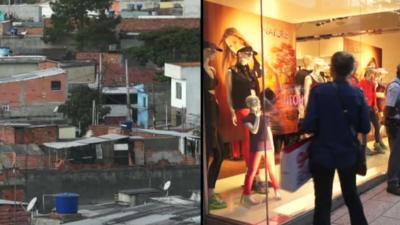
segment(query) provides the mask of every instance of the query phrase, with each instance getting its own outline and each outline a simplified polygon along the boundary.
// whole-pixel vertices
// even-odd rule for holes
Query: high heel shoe
[[[242,195],[240,200],[240,204],[247,208],[249,208],[257,205],[261,203],[253,199],[251,195]]]

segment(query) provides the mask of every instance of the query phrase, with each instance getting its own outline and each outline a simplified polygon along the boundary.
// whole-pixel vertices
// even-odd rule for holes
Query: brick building
[[[30,224],[30,213],[25,212],[24,205],[26,208],[27,204],[25,203],[0,199],[0,225],[23,225]]]
[[[122,54],[118,53],[102,53],[102,75],[103,73],[102,81],[102,85],[105,86],[112,87],[125,86],[125,69]],[[137,67],[131,67],[128,69],[129,79],[130,83],[135,85],[140,84],[148,84],[153,82],[155,77],[155,71],[150,69]],[[99,65],[100,59],[100,52],[80,52],[76,54],[76,60],[95,60],[97,65]],[[99,71],[98,67],[95,71]]]
[[[58,135],[58,127],[55,125],[41,125],[19,124],[0,124],[0,141],[6,144],[42,144],[46,142],[56,142]]]
[[[24,74],[15,75],[5,78],[0,78],[0,96],[1,112],[0,116],[5,117],[38,117],[49,116],[56,117],[60,115],[54,109],[65,102],[67,98],[67,75],[64,70],[57,68],[51,68],[51,69],[36,71]]]

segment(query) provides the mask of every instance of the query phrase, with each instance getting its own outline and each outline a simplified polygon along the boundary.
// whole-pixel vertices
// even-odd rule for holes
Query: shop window
[[[355,81],[364,79],[364,73],[369,68],[386,71],[385,75],[379,75],[376,81],[384,86],[395,78],[397,62],[392,59],[400,57],[396,44],[400,34],[396,23],[400,19],[400,15],[392,13],[398,10],[398,5],[390,3],[380,8],[381,1],[328,1],[297,1],[289,0],[269,1],[257,0],[241,1],[205,0],[203,6],[203,19],[204,39],[224,50],[209,61],[217,77],[222,78],[215,93],[219,102],[219,110],[218,121],[205,121],[205,124],[217,124],[223,140],[233,140],[223,147],[229,154],[225,159],[230,163],[223,163],[214,190],[227,203],[227,208],[217,210],[209,208],[205,220],[211,224],[225,224],[266,224],[266,220],[273,224],[284,224],[308,213],[313,209],[314,193],[312,179],[296,191],[281,190],[282,200],[273,200],[273,191],[270,187],[268,203],[246,209],[240,202],[246,170],[243,151],[245,147],[234,141],[243,138],[243,131],[230,122],[231,113],[228,107],[226,74],[230,71],[237,72],[237,53],[240,48],[251,46],[253,51],[248,51],[248,65],[250,69],[258,63],[263,70],[253,69],[254,74],[259,76],[260,90],[270,88],[277,96],[276,102],[269,114],[269,122],[274,141],[276,169],[275,175],[280,179],[281,175],[281,152],[298,140],[298,122],[303,119],[309,92],[315,86],[333,80],[329,66],[332,55],[338,51],[346,51],[352,53],[359,65],[353,75]],[[371,169],[384,175],[389,153],[384,155],[379,159],[375,155],[367,158],[375,163],[370,163]],[[335,179],[333,193],[334,198],[341,195],[339,182]],[[265,181],[264,163],[261,162],[260,178]],[[367,172],[367,182],[379,175]],[[237,97],[244,86],[234,84],[239,91],[232,94]],[[264,200],[266,195],[254,194],[255,200]],[[244,108],[245,104],[241,102],[237,109]],[[210,150],[203,148],[202,155]],[[203,113],[207,113],[207,107],[203,107]],[[222,205],[207,205],[218,208]],[[203,190],[207,191],[210,187],[204,186]],[[176,121],[181,120],[176,113]],[[373,131],[369,137],[373,141]],[[210,170],[205,162],[205,170]],[[203,133],[206,141],[209,136]],[[209,178],[203,177],[206,182]],[[210,145],[203,143],[204,147]],[[375,23],[380,24],[376,28]]]
[[[51,90],[56,91],[61,90],[61,81],[51,81]]]
[[[176,83],[176,99],[182,99],[182,84],[177,82]]]

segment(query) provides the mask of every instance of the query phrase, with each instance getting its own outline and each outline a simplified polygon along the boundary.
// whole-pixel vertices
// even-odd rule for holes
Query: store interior
[[[206,32],[205,38],[217,44],[221,43],[218,34],[213,34],[212,30],[221,25],[228,27],[243,27],[242,32],[258,41],[252,41],[255,51],[261,51],[260,32],[252,34],[249,27],[254,30],[261,29],[259,21],[253,20],[254,24],[247,24],[242,17],[229,17],[223,22],[216,22],[221,15],[217,18],[209,18],[220,10],[222,14],[229,14],[233,9],[240,12],[239,16],[252,15],[260,17],[261,12],[260,3],[262,2],[262,13],[264,17],[271,18],[289,25],[282,28],[295,29],[287,33],[295,35],[296,70],[303,68],[303,57],[308,56],[323,59],[328,65],[331,55],[337,51],[349,51],[354,54],[358,62],[358,79],[362,79],[365,68],[370,61],[372,56],[376,58],[378,68],[382,68],[386,71],[382,81],[385,85],[395,78],[396,67],[400,62],[400,52],[398,48],[398,40],[400,40],[400,0],[338,0],[334,1],[324,0],[247,0],[245,4],[240,0],[205,0],[203,19]],[[268,210],[270,224],[283,224],[313,209],[314,201],[313,184],[311,179],[296,192],[281,191],[282,200],[274,200],[270,194],[266,203],[249,208],[243,207],[240,202],[246,169],[244,160],[231,160],[229,154],[223,163],[215,190],[227,204],[228,208],[209,211],[209,215],[213,215],[248,224],[266,224]],[[368,163],[368,171],[366,176],[357,176],[357,184],[360,185],[386,173],[389,154],[388,150],[383,154],[378,154],[367,157]],[[341,192],[337,177],[335,177],[333,197],[340,196]],[[369,148],[374,149],[373,135],[371,130],[368,144]],[[276,167],[278,175],[280,168],[280,154],[276,154]],[[257,194],[256,198],[265,200],[265,194]],[[274,58],[264,53],[267,61]],[[264,177],[264,170],[261,171],[262,177]],[[382,136],[386,136],[383,128]],[[383,138],[386,145],[387,139]],[[216,66],[219,62],[214,62]],[[220,60],[217,56],[216,61]]]

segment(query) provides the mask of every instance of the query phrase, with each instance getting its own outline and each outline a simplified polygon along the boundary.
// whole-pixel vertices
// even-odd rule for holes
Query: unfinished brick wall
[[[10,170],[3,170],[1,174],[3,175],[3,180],[7,180],[10,177],[16,177],[20,176],[20,170],[33,169],[44,169],[49,167],[48,156],[42,155],[17,154],[14,152],[2,152],[0,154],[3,159],[8,161],[11,167],[14,163],[15,163],[15,168],[17,168],[16,172],[11,171],[10,167]]]
[[[67,97],[66,90],[67,78],[65,73],[58,75],[34,79],[24,81],[20,81],[0,84],[0,104],[8,104],[11,110],[18,110],[18,107],[23,106],[28,106],[36,104],[51,103],[64,103]],[[51,81],[61,81],[61,90],[51,90]]]
[[[23,225],[30,224],[30,214],[25,211],[22,207],[23,206],[15,205],[0,205],[0,225]]]
[[[8,187],[2,190],[1,191],[1,198],[4,199],[14,201],[25,201],[25,192],[23,189],[19,188],[16,188],[14,191],[14,187]]]
[[[19,128],[15,130],[15,136],[16,144],[42,144],[48,142],[56,142],[57,140],[58,134],[58,130],[57,126],[47,126],[45,127],[33,127]]]
[[[126,86],[125,69],[122,54],[118,53],[103,53],[102,59],[103,63],[102,69],[103,73],[103,79],[102,83],[106,86]],[[129,81],[132,84],[146,84],[153,83],[156,75],[154,70],[144,68],[140,67],[131,67],[128,69]],[[100,52],[79,52],[75,55],[77,60],[95,60],[97,65],[95,70],[99,71],[99,66]]]
[[[93,136],[99,136],[103,135],[108,134],[108,128],[109,130],[108,126],[102,125],[91,125],[90,127],[89,125],[89,131],[90,129],[93,133]]]
[[[43,70],[51,68],[56,68],[58,67],[58,63],[54,61],[50,61],[48,60],[44,62],[40,62],[38,65],[38,69],[41,70]]]
[[[13,127],[1,126],[0,129],[0,141],[6,144],[15,144],[15,131]]]

